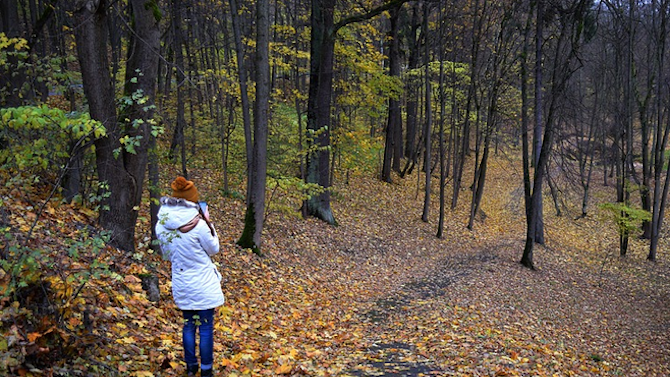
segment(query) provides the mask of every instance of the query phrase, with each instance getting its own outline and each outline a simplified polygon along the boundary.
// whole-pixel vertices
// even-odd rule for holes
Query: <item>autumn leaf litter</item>
[[[353,177],[349,185],[336,184],[333,206],[339,225],[334,228],[314,219],[301,220],[293,213],[269,211],[263,238],[263,258],[234,246],[242,227],[244,205],[238,200],[215,197],[217,180],[211,171],[194,171],[194,179],[202,178],[200,191],[207,194],[213,221],[221,236],[223,253],[214,257],[222,272],[226,304],[217,310],[215,366],[223,375],[392,376],[615,376],[670,376],[670,316],[668,308],[670,275],[663,246],[658,263],[645,262],[645,243],[636,240],[627,258],[619,258],[612,226],[596,215],[577,220],[568,215],[555,218],[549,203],[545,209],[547,246],[536,246],[535,257],[538,271],[531,271],[518,264],[523,249],[525,229],[522,215],[523,197],[518,195],[519,175],[492,168],[483,205],[486,220],[476,222],[473,232],[466,229],[470,191],[463,189],[458,208],[446,211],[445,238],[436,239],[438,210],[434,197],[429,224],[420,220],[424,196],[417,194],[416,179],[397,179],[390,185],[371,178]],[[63,338],[84,346],[71,364],[61,364],[60,370],[94,369],[120,375],[141,376],[169,376],[182,374],[179,311],[170,298],[169,265],[143,246],[146,259],[158,265],[155,271],[146,267],[150,264],[109,248],[95,260],[112,264],[121,278],[110,281],[91,279],[76,305],[87,309],[88,335],[82,337],[83,315],[72,310],[62,319],[71,330],[62,332]],[[157,304],[148,301],[139,278],[149,272],[159,276],[161,299]],[[68,290],[53,278],[53,290]],[[146,219],[140,226],[140,239],[148,229]]]

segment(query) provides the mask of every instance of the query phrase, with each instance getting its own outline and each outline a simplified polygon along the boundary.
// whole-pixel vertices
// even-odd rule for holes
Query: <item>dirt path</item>
[[[384,298],[378,299],[372,309],[363,314],[361,320],[370,323],[373,340],[371,346],[365,350],[362,358],[353,362],[352,368],[347,371],[347,375],[365,377],[379,376],[394,377],[449,375],[454,373],[441,367],[413,342],[396,341],[389,335],[397,331],[396,325],[405,321],[407,317],[413,316],[413,309],[427,301],[448,300],[444,296],[449,293],[448,289],[455,283],[469,278],[472,273],[476,274],[491,269],[497,256],[483,251],[470,255],[451,258],[440,261],[429,275],[412,281],[401,286],[399,290]]]
[[[407,376],[456,375],[460,376],[513,375],[537,376],[548,375],[606,376],[613,375],[640,376],[670,376],[670,357],[666,351],[670,345],[667,339],[670,317],[664,309],[668,303],[667,286],[639,286],[631,291],[629,275],[614,272],[637,266],[640,273],[639,264],[621,260],[612,261],[608,273],[563,262],[569,254],[554,250],[542,250],[545,261],[543,270],[534,272],[521,268],[514,258],[520,245],[509,241],[500,241],[484,248],[439,261],[432,272],[403,285],[391,294],[376,300],[371,309],[361,315],[361,320],[369,323],[368,347],[352,361],[346,375],[363,377],[380,376],[396,377]],[[646,269],[648,279],[662,280],[667,275],[667,266],[653,266]]]

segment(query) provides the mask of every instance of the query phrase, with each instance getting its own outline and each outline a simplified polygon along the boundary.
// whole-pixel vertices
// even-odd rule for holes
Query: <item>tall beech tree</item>
[[[253,144],[250,107],[250,103],[247,86],[247,68],[245,62],[245,50],[242,41],[242,27],[239,12],[239,7],[238,0],[230,0],[231,12],[231,17],[237,64],[237,69],[240,91],[240,97],[243,119],[243,123],[245,139],[245,146],[247,161],[247,205],[249,201],[249,196],[252,191],[250,187],[252,181],[251,176],[253,156]]]
[[[388,100],[388,115],[382,173],[382,181],[391,182],[391,170],[400,173],[400,161],[402,157],[402,131],[400,103],[399,97],[401,93],[392,93]],[[400,4],[390,10],[389,52],[389,76],[397,79],[400,75],[400,58],[398,30]]]
[[[534,120],[532,150],[532,166],[537,170],[540,165],[539,160],[543,142],[543,137],[542,133],[544,128],[543,109],[543,48],[544,42],[545,4],[546,0],[538,0],[536,3],[536,21],[535,25],[536,29],[535,38],[534,96]],[[531,208],[534,212],[532,217],[534,230],[533,243],[544,244],[544,231],[543,208],[542,192],[543,176],[540,175],[538,180],[536,181],[539,186],[532,188],[539,190],[540,198],[532,202]]]
[[[416,142],[418,132],[417,125],[417,118],[418,108],[417,103],[418,89],[418,85],[414,75],[406,75],[404,96],[406,104],[405,107],[406,118],[405,147],[405,157],[408,158],[404,172],[407,168],[416,158],[417,143]],[[407,30],[404,34],[406,40],[408,52],[407,65],[407,71],[415,70],[418,66],[420,58],[420,39],[422,35],[419,33],[420,27],[420,21],[419,2],[410,3],[411,9],[411,18],[409,15],[409,25],[406,25]]]
[[[407,0],[393,0],[367,12],[344,18],[338,22],[334,22],[336,0],[312,0],[310,23],[311,27],[310,40],[310,76],[307,116],[307,125],[308,139],[310,152],[307,157],[305,175],[307,183],[316,183],[324,189],[320,194],[312,196],[304,202],[308,216],[313,216],[331,224],[337,224],[330,205],[330,136],[334,49],[337,32],[343,27],[353,23],[370,19],[385,11],[404,4]]]
[[[427,3],[424,8],[423,23],[424,33],[426,36],[424,47],[425,51],[424,55],[425,81],[425,100],[424,104],[425,108],[424,132],[424,167],[425,175],[424,198],[422,217],[422,221],[428,222],[429,218],[431,203],[431,175],[432,155],[431,151],[432,141],[432,101],[432,94],[430,68],[430,48],[427,36],[429,29],[429,18],[430,8]]]
[[[256,0],[256,6],[256,95],[254,109],[254,121],[253,146],[251,166],[251,170],[247,176],[250,181],[244,229],[242,235],[238,241],[239,246],[250,248],[260,253],[261,238],[265,213],[265,202],[267,159],[268,122],[269,120],[270,82],[269,47],[270,35],[269,0]]]
[[[558,15],[556,28],[552,37],[554,43],[551,54],[546,54],[543,49],[540,53],[544,58],[544,64],[548,64],[550,68],[550,73],[548,93],[547,116],[543,119],[544,127],[542,135],[541,145],[531,182],[529,164],[524,161],[524,181],[532,183],[525,188],[533,191],[526,193],[527,198],[526,202],[527,226],[526,241],[522,258],[520,262],[523,266],[534,269],[533,254],[534,245],[537,241],[537,230],[542,218],[542,189],[549,160],[552,150],[561,109],[565,103],[563,96],[569,81],[573,75],[581,66],[578,57],[579,49],[587,39],[583,33],[588,17],[590,0],[574,0],[565,4],[551,4],[557,8],[552,10]],[[538,22],[544,22],[544,18],[540,18]],[[532,156],[523,156],[527,159]],[[537,11],[543,13],[541,9]],[[536,48],[541,47],[536,44]]]
[[[471,45],[463,47],[470,50],[469,60],[470,66],[470,79],[465,106],[464,121],[458,141],[455,145],[454,152],[453,179],[453,191],[451,205],[451,209],[456,209],[461,188],[462,178],[466,157],[470,154],[471,116],[476,100],[479,82],[477,79],[481,68],[480,57],[482,47],[481,40],[482,38],[484,17],[481,13],[481,0],[474,0],[469,41]],[[464,42],[469,40],[464,38]]]
[[[509,74],[517,47],[516,34],[512,32],[511,22],[517,17],[514,7],[504,4],[485,4],[482,12],[485,16],[483,18],[487,25],[484,29],[488,32],[497,30],[497,35],[491,39],[496,43],[487,49],[486,54],[488,62],[484,68],[484,78],[481,79],[482,95],[487,104],[485,124],[478,139],[477,151],[481,151],[481,159],[478,164],[475,157],[475,169],[472,187],[472,197],[470,209],[470,215],[467,227],[472,231],[475,218],[480,211],[480,205],[483,197],[492,139],[499,126],[500,112],[499,101],[505,90],[505,82],[510,79]]]
[[[91,117],[101,122],[106,129],[106,136],[95,141],[97,170],[102,198],[99,220],[102,227],[111,232],[111,244],[125,250],[134,250],[135,225],[138,214],[137,209],[141,200],[150,140],[152,111],[144,111],[146,104],[137,102],[141,98],[153,105],[157,70],[160,11],[155,1],[131,0],[130,4],[134,20],[128,50],[130,55],[126,62],[127,82],[124,89],[125,98],[136,98],[124,110],[121,117],[117,116],[116,104],[107,54],[109,1],[103,0],[77,1],[73,10],[77,50],[83,81],[84,92],[88,101]]]
[[[185,70],[183,52],[183,30],[182,2],[177,0],[171,0],[171,18],[172,26],[171,30],[172,36],[172,50],[174,53],[174,69],[176,72],[176,114],[174,122],[172,141],[170,147],[169,156],[174,160],[177,148],[179,148],[182,173],[185,177],[188,177],[186,162],[185,126],[186,128],[184,86],[187,80]],[[172,67],[168,69],[172,72]]]
[[[440,107],[439,130],[439,165],[440,169],[439,192],[439,214],[438,227],[436,237],[441,238],[443,237],[445,218],[445,190],[447,173],[447,169],[445,156],[446,152],[445,141],[445,126],[446,106],[444,54],[444,48],[440,48],[438,53],[439,59],[439,103]],[[438,45],[442,46],[445,41],[445,20],[442,7],[439,7],[439,38]]]

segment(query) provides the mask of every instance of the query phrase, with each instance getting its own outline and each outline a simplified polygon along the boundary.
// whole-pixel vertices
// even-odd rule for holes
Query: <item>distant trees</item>
[[[636,205],[652,214],[641,230],[650,243],[648,259],[656,260],[667,200],[668,85],[668,0],[595,2],[591,0],[439,1],[376,0],[352,3],[331,0],[236,1],[209,4],[193,1],[112,2],[108,0],[57,2],[20,1],[0,2],[0,101],[3,107],[37,103],[62,93],[72,109],[87,111],[106,126],[108,136],[95,142],[95,178],[84,176],[84,160],[74,160],[62,184],[66,198],[76,198],[80,181],[100,183],[101,225],[112,232],[114,245],[131,250],[147,165],[150,169],[151,196],[158,197],[159,163],[169,160],[181,174],[212,163],[203,157],[216,150],[223,173],[221,193],[238,195],[232,187],[246,187],[247,218],[239,243],[245,247],[259,248],[264,218],[273,199],[266,189],[291,191],[292,206],[302,205],[302,213],[336,225],[331,203],[333,180],[362,166],[386,182],[407,177],[417,170],[417,196],[423,194],[422,220],[428,222],[439,194],[439,237],[450,208],[470,206],[465,226],[473,230],[483,220],[489,160],[501,150],[521,157],[527,229],[522,264],[533,269],[533,246],[544,242],[543,203],[546,185],[559,213],[562,184],[580,190],[580,216],[588,216],[593,178],[602,171],[603,184],[615,183],[620,219],[630,220]],[[620,233],[620,253],[625,256],[631,234]],[[82,83],[85,98],[75,92]],[[0,148],[9,144],[0,137]]]
[[[590,92],[591,102],[591,126],[578,133],[582,139],[581,148],[586,149],[579,159],[584,192],[583,208],[582,213],[586,213],[586,201],[590,170],[595,155],[605,170],[605,184],[610,175],[615,176],[616,201],[620,209],[618,216],[622,222],[637,222],[633,217],[638,207],[651,214],[651,221],[642,221],[642,237],[650,240],[648,259],[655,260],[658,243],[659,230],[662,225],[667,198],[666,154],[668,129],[667,110],[668,86],[662,83],[667,74],[668,1],[655,1],[644,3],[633,1],[607,1],[595,4],[593,10],[598,13],[597,26],[591,32],[595,41],[587,51],[589,58],[585,60],[586,72],[582,77],[589,81],[583,90]],[[627,255],[631,233],[624,226],[620,229],[619,240],[620,255]],[[632,194],[639,194],[639,201],[635,200]]]
[[[647,258],[652,261],[656,261],[660,236],[667,204],[668,192],[670,188],[670,162],[666,157],[667,140],[670,135],[670,119],[668,113],[668,100],[670,96],[670,91],[668,85],[662,85],[668,81],[667,61],[668,33],[670,18],[670,1],[664,0],[645,5],[645,19],[651,23],[650,34],[650,51],[652,63],[648,75],[658,79],[649,81],[649,96],[640,102],[640,119],[643,129],[643,133],[651,136],[652,144],[647,162],[649,166],[643,165],[644,172],[648,179],[653,174],[653,187],[651,204],[652,220],[650,226],[650,250]],[[647,178],[643,184],[643,203],[647,203],[651,184]],[[645,133],[648,118],[649,120],[649,134]],[[643,147],[646,148],[647,138],[643,138]],[[651,106],[652,111],[647,111],[646,104]],[[664,172],[666,177],[661,177]],[[646,155],[645,149],[642,155]]]

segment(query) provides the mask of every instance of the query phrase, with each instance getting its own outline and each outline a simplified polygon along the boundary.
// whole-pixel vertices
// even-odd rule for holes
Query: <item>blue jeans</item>
[[[198,328],[200,339],[199,347],[201,362],[201,369],[205,370],[213,368],[213,323],[214,309],[209,309],[205,310],[183,310],[184,321],[183,332],[183,343],[186,366],[192,368],[197,367],[198,363],[196,356],[196,328]]]

